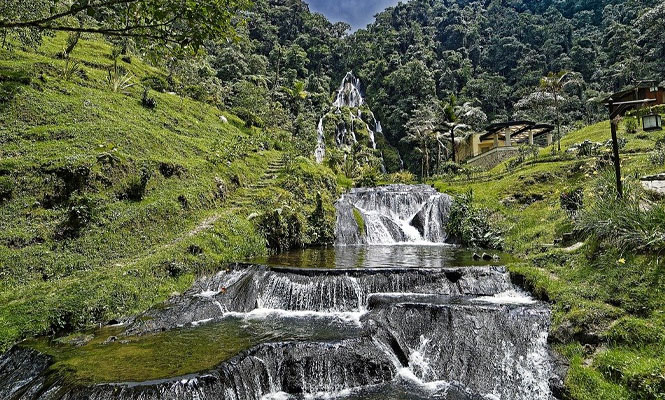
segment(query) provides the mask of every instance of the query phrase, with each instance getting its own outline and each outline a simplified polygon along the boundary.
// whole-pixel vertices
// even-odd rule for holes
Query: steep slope
[[[64,36],[47,38],[38,51],[1,50],[0,81],[3,99],[0,116],[0,277],[0,349],[27,335],[69,329],[108,320],[145,308],[168,294],[186,287],[195,274],[215,268],[221,261],[238,260],[267,251],[265,238],[246,216],[271,211],[285,198],[295,198],[303,205],[300,215],[316,209],[316,188],[283,187],[283,197],[260,202],[246,189],[255,185],[269,186],[273,180],[258,182],[267,174],[284,173],[269,168],[291,151],[289,133],[248,128],[241,119],[203,103],[154,90],[147,92],[156,102],[154,109],[142,106],[143,87],[166,85],[166,74],[134,57],[119,58],[118,82],[127,77],[133,86],[112,90],[113,75],[108,72],[113,65],[110,46],[101,40],[82,40],[67,63],[56,56],[64,44]],[[287,170],[296,178],[313,163],[307,160],[298,161],[293,154]],[[332,199],[323,189],[323,200],[330,210]],[[322,167],[311,173],[316,177],[327,172]],[[308,229],[308,220],[303,217],[302,229]],[[242,209],[234,208],[234,204],[244,204]],[[267,227],[273,222],[261,220]]]

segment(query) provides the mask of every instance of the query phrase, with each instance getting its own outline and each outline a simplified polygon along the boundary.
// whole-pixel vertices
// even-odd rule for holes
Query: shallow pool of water
[[[465,249],[450,245],[372,245],[370,246],[336,246],[308,249],[303,249],[251,259],[250,262],[271,266],[309,268],[323,269],[338,268],[436,268],[470,266],[499,266],[516,260],[508,254],[494,251],[473,250]],[[499,256],[490,260],[474,259],[474,253],[480,255],[484,253]]]

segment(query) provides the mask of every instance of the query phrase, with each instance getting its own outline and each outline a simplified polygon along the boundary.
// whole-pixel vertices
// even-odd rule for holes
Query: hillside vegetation
[[[639,131],[635,134],[620,134],[627,141],[622,153],[622,166],[627,188],[625,201],[617,200],[612,169],[597,156],[550,154],[550,149],[544,149],[538,157],[511,168],[507,162],[472,180],[461,177],[447,177],[432,182],[439,191],[460,195],[472,191],[475,207],[490,209],[491,224],[504,232],[506,249],[524,260],[509,266],[515,278],[541,298],[552,302],[554,312],[550,338],[558,352],[567,358],[571,366],[566,382],[568,392],[565,398],[580,399],[663,399],[665,395],[665,284],[662,258],[665,240],[665,206],[662,199],[654,198],[643,192],[637,178],[647,174],[663,172],[665,166],[655,142],[665,143],[663,132],[647,133]],[[587,140],[605,142],[609,136],[609,123],[603,122],[571,133],[562,140],[564,149]]]
[[[190,284],[194,275],[217,269],[220,263],[265,253],[268,249],[330,240],[332,222],[331,205],[337,190],[334,174],[297,155],[289,132],[251,127],[237,117],[205,103],[163,92],[167,76],[163,71],[145,64],[137,56],[117,58],[119,73],[114,76],[112,48],[94,37],[80,42],[68,63],[57,56],[65,44],[65,36],[47,37],[37,51],[0,50],[0,88],[2,96],[0,126],[0,350],[26,336],[68,330],[114,319],[143,309]],[[289,218],[299,223],[285,236],[280,232]],[[132,85],[114,91],[111,83],[126,79]],[[146,94],[154,103],[142,106],[144,89],[152,88]],[[269,242],[274,235],[285,237],[281,243]],[[281,208],[296,203],[300,206],[283,212]]]

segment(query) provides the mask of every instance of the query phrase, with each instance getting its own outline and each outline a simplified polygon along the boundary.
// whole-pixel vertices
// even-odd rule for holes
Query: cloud
[[[311,11],[322,13],[330,20],[334,22],[341,21],[347,22],[351,25],[353,30],[363,28],[374,20],[374,15],[386,8],[397,4],[399,0],[305,0],[309,3]]]

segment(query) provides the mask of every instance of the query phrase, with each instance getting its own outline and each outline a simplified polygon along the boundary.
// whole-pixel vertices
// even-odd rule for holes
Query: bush
[[[84,196],[79,196],[72,200],[67,213],[67,218],[61,225],[57,237],[61,239],[78,237],[82,231],[92,221],[94,206],[94,202],[90,197]]]
[[[560,204],[562,209],[572,218],[576,217],[578,213],[583,207],[583,203],[584,193],[582,188],[578,188],[571,191],[561,193],[560,198]]]
[[[120,199],[127,199],[133,201],[140,201],[143,199],[146,192],[147,186],[152,174],[148,168],[144,166],[141,170],[139,174],[131,176],[126,183],[126,187],[120,195]]]
[[[656,146],[652,152],[648,156],[650,163],[656,166],[660,166],[665,164],[665,143],[658,142]]]
[[[183,90],[183,94],[186,96],[198,101],[205,101],[208,95],[207,90],[201,85],[192,85],[186,86]]]
[[[13,187],[12,178],[4,176],[0,176],[0,204],[11,199],[13,192]]]
[[[148,95],[148,88],[145,88],[142,96],[141,103],[143,107],[148,109],[152,109],[156,108],[157,104],[157,102],[155,98]]]
[[[160,92],[164,92],[168,89],[169,85],[166,79],[161,76],[156,76],[152,75],[148,76],[142,78],[141,81],[142,85],[153,90]]]
[[[230,111],[240,118],[245,122],[245,127],[249,128],[256,127],[260,128],[264,126],[264,121],[260,117],[249,110],[245,108],[234,108]]]
[[[402,171],[400,172],[396,172],[391,174],[387,176],[387,181],[391,183],[402,184],[410,184],[415,182],[415,175],[408,171]]]
[[[491,213],[488,209],[482,208],[478,208],[473,205],[473,197],[472,192],[455,197],[450,211],[447,223],[447,231],[450,237],[457,241],[464,246],[485,248],[492,249],[502,249],[503,245],[503,240],[501,231],[490,224]]]
[[[258,217],[257,222],[260,231],[265,238],[269,248],[281,252],[296,248],[303,246],[303,223],[300,216],[294,210],[289,207],[284,207],[269,211],[264,213]]]
[[[638,128],[638,122],[637,118],[631,117],[627,117],[624,122],[624,126],[626,133],[628,133],[633,134],[637,132]]]
[[[355,187],[375,187],[377,184],[377,175],[375,170],[371,168],[363,168],[358,178],[354,180]]]
[[[642,207],[642,191],[635,183],[628,182],[624,187],[624,198],[618,198],[615,184],[613,171],[605,170],[601,176],[594,191],[595,199],[593,203],[586,206],[578,219],[578,228],[582,231],[607,245],[622,252],[626,251],[662,253],[665,249],[665,204],[656,204],[649,208]]]

